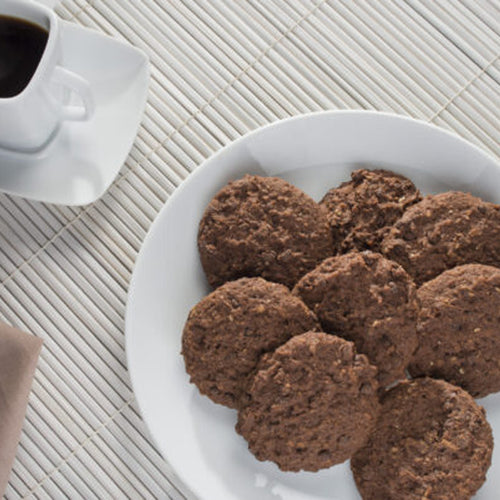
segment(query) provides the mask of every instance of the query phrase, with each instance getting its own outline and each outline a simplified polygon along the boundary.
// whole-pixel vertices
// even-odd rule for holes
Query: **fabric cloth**
[[[7,484],[14,459],[22,428],[33,378],[42,343],[40,339],[0,322],[0,495],[4,492]]]

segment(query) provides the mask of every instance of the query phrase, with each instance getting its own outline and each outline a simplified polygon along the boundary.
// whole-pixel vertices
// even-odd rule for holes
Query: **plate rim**
[[[322,110],[314,112],[300,114],[271,122],[248,132],[227,144],[207,158],[187,176],[168,198],[153,220],[143,240],[135,261],[128,289],[125,307],[125,350],[127,366],[133,392],[141,416],[145,424],[149,436],[162,457],[171,467],[175,475],[181,482],[181,486],[195,494],[196,498],[202,498],[194,485],[189,484],[182,471],[178,471],[172,464],[170,454],[151,431],[150,420],[143,401],[137,388],[139,384],[136,365],[131,352],[131,346],[133,334],[130,329],[131,317],[137,291],[137,282],[141,267],[144,265],[144,255],[152,237],[161,223],[162,216],[191,183],[193,178],[195,179],[211,165],[216,163],[219,156],[226,154],[241,143],[256,135],[263,133],[270,129],[282,126],[293,121],[312,119],[319,116],[334,116],[338,117],[347,116],[378,117],[392,121],[400,121],[409,122],[424,128],[431,129],[473,149],[476,153],[495,166],[500,170],[500,163],[489,153],[452,131],[447,130],[432,123],[405,115],[373,110]]]

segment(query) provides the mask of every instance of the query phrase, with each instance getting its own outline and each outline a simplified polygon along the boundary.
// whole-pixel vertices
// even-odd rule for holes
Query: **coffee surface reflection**
[[[0,98],[8,98],[13,97],[21,93],[29,83],[36,70],[44,52],[48,37],[48,31],[42,27],[26,20],[8,16],[0,15]]]

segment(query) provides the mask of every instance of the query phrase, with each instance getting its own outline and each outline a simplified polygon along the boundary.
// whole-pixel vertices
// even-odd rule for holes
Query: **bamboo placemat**
[[[266,123],[300,113],[325,109],[374,109],[414,116],[454,131],[500,158],[500,2],[496,0],[389,0],[377,1],[303,0],[177,1],[159,0],[64,0],[56,9],[59,17],[133,43],[149,55],[152,65],[151,89],[143,124],[127,162],[107,194],[95,204],[80,208],[50,206],[0,194],[0,318],[43,338],[45,342],[30,401],[25,425],[6,498],[184,498],[185,489],[150,442],[131,391],[124,353],[124,317],[127,289],[136,255],[154,217],[174,190],[202,161],[239,136]]]

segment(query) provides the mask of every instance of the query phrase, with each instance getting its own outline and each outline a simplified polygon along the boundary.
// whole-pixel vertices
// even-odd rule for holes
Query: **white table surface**
[[[47,205],[0,194],[0,319],[44,338],[45,344],[39,363],[22,436],[6,498],[166,498],[185,499],[183,486],[152,445],[134,400],[127,371],[124,348],[124,315],[127,290],[137,252],[155,215],[177,186],[206,158],[242,134],[270,122],[296,114],[324,109],[375,109],[413,116],[453,130],[500,159],[500,2],[496,0],[385,0],[381,1],[297,0],[194,1],[140,0],[63,0],[55,9],[62,18],[123,39],[145,50],[152,60],[151,91],[142,127],[129,157],[109,192],[94,205],[76,208]]]

